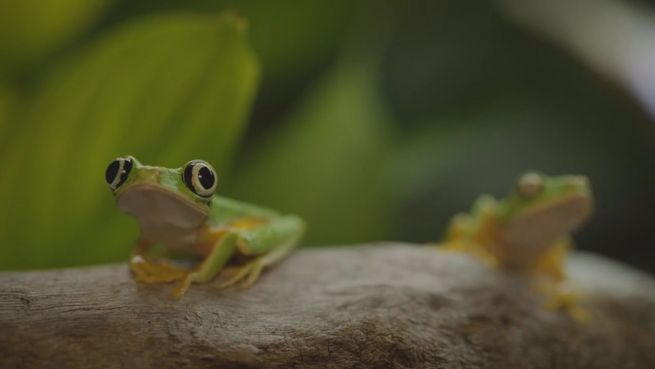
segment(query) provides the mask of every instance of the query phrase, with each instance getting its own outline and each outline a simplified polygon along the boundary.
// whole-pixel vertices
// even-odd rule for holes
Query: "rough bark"
[[[386,244],[369,246],[299,250],[287,260],[266,272],[252,289],[219,291],[207,285],[194,285],[180,302],[169,299],[170,285],[139,285],[132,281],[125,264],[49,271],[0,273],[0,368],[9,368],[260,368],[655,368],[655,281],[646,275],[591,254],[574,254],[569,266],[575,282],[586,294],[585,303],[593,318],[588,324],[577,323],[563,313],[547,311],[522,279],[492,271],[466,256],[410,245]]]

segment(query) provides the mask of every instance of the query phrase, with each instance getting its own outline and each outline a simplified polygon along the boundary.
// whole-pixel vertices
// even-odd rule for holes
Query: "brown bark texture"
[[[655,368],[655,281],[648,275],[590,253],[572,254],[568,267],[573,282],[582,294],[585,307],[593,318],[585,324],[574,321],[564,313],[547,310],[524,278],[490,269],[470,257],[423,246],[395,243],[357,246],[303,249],[266,271],[253,288],[220,290],[208,285],[194,285],[181,301],[169,298],[171,285],[145,285],[134,283],[125,264],[43,271],[0,273],[0,368],[461,368]]]

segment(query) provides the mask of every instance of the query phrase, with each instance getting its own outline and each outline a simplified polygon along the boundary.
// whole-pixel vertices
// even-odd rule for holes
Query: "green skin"
[[[126,180],[113,191],[119,209],[136,217],[140,227],[140,236],[130,266],[137,280],[147,283],[160,283],[181,280],[180,284],[173,292],[174,297],[180,298],[192,283],[207,283],[225,269],[229,261],[241,261],[240,265],[231,268],[232,276],[217,287],[228,287],[241,281],[245,287],[255,282],[263,267],[270,265],[281,259],[297,245],[305,230],[304,221],[295,215],[281,215],[271,210],[214,195],[201,197],[189,189],[183,179],[184,168],[173,169],[143,165],[130,156],[133,164]],[[186,270],[175,266],[166,260],[149,260],[147,254],[153,245],[162,245],[167,252],[204,258],[196,268]]]
[[[587,178],[583,176],[566,175],[550,177],[537,173],[528,173],[519,178],[515,187],[505,199],[497,200],[488,195],[482,196],[476,201],[471,214],[459,214],[452,220],[443,248],[470,252],[477,255],[494,265],[507,269],[528,272],[542,273],[557,281],[564,279],[563,258],[568,247],[570,234],[579,227],[590,217],[592,210],[592,196]]]

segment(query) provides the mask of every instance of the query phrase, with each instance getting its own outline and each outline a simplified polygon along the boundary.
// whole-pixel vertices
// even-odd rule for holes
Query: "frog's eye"
[[[107,168],[105,172],[105,179],[110,188],[115,191],[126,181],[133,166],[133,159],[130,157],[119,157],[110,163]]]
[[[183,175],[183,179],[185,184],[191,191],[200,196],[207,198],[212,196],[216,189],[217,183],[215,172],[211,165],[201,160],[192,160],[185,165]]]
[[[543,180],[542,176],[537,173],[527,173],[520,178],[518,182],[518,191],[523,197],[531,198],[537,195],[542,191],[543,187]]]

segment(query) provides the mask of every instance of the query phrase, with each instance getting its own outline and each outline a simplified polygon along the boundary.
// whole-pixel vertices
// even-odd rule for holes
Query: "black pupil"
[[[108,184],[112,184],[118,173],[120,166],[120,161],[118,160],[114,160],[107,168],[105,173],[105,177],[106,181]]]
[[[210,189],[214,184],[215,179],[213,173],[208,167],[204,166],[198,171],[198,178],[200,183],[203,187],[205,189]]]

